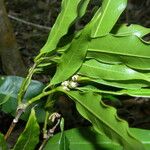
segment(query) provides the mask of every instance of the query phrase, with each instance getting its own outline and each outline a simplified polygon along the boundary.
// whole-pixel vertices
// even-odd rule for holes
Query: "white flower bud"
[[[78,85],[78,83],[76,82],[70,81],[69,86],[69,88],[76,88]]]
[[[64,86],[68,87],[69,85],[69,81],[65,81],[60,84],[63,86]]]
[[[72,81],[77,81],[79,77],[79,75],[76,75],[72,76]]]
[[[67,86],[62,86],[63,90],[67,91],[71,91],[70,90]]]

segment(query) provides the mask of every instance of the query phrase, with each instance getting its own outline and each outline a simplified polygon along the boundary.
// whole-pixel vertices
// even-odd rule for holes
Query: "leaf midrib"
[[[31,133],[31,129],[30,128],[28,140],[27,141],[23,148],[23,150],[27,147],[26,145],[28,144],[31,139],[30,139],[32,131]]]
[[[61,27],[62,23],[59,23],[58,27],[57,28],[57,33],[56,31],[51,41],[52,44],[53,42],[55,39],[55,38],[57,35],[57,34],[61,33],[59,31],[61,30],[60,25]],[[64,12],[65,13],[61,13],[63,14],[61,18],[61,21],[60,22],[63,22],[64,20],[65,15],[68,9],[68,6],[70,6],[70,0],[69,1],[66,6]],[[61,15],[62,14],[60,14],[60,15]]]
[[[92,68],[98,70],[100,68],[104,70],[106,70],[110,72],[108,69],[109,68],[102,67],[98,66],[100,67],[95,66],[91,66],[91,65],[85,63],[84,65],[83,63],[83,66],[87,67],[85,66],[89,67],[90,70]],[[112,72],[122,75],[123,74],[124,76],[124,74],[116,70],[112,69]],[[136,72],[135,71],[135,73],[136,73]]]
[[[97,26],[94,36],[94,38],[97,33],[103,19],[105,15],[105,12],[106,12],[108,7],[109,7],[109,4],[111,0],[109,0],[109,1],[106,5],[105,11],[103,9],[103,11],[104,13],[100,13],[100,16],[98,16],[102,18],[100,20],[98,25]],[[101,16],[102,16],[103,17],[101,17]]]
[[[108,127],[114,131],[115,133],[121,137],[123,137],[115,130],[113,129],[115,128],[113,128],[102,119],[100,119],[98,115],[96,115],[92,110],[91,112],[90,108],[81,103],[78,99],[76,99],[81,106],[82,104],[82,108],[83,107],[86,109],[97,118],[99,118],[101,121],[102,122]],[[124,142],[125,140],[127,144],[128,142],[129,146],[131,144],[127,141],[129,140],[126,140],[123,136]],[[129,135],[130,136],[131,136],[128,131],[127,131]],[[124,121],[124,123],[125,123],[125,122]],[[126,123],[126,125],[127,125],[127,124]]]
[[[88,51],[90,52],[94,52],[92,51],[97,52],[102,52],[108,54],[106,53],[111,54],[113,54],[127,56],[136,57],[141,58],[145,58],[150,59],[150,57],[144,56],[133,54],[126,53],[116,52],[104,50],[100,49],[99,51],[98,48],[96,49],[89,48]]]

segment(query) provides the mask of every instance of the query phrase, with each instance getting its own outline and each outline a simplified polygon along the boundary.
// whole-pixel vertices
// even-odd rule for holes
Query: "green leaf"
[[[73,75],[81,66],[83,62],[86,55],[86,54],[88,47],[89,39],[90,25],[88,25],[82,32],[80,36],[81,37],[75,38],[70,46],[63,54],[58,65],[56,72],[50,83],[52,85],[54,85],[64,81]]]
[[[67,33],[70,26],[75,20],[78,16],[78,7],[81,1],[82,0],[73,0],[75,1],[69,0],[62,0],[61,11],[59,15],[56,20],[56,21],[51,30],[47,41],[43,48],[42,48],[40,53],[45,53],[49,52],[48,53],[54,50],[55,49],[56,49],[58,43],[61,38]]]
[[[23,132],[19,137],[16,144],[15,145],[13,149],[14,150],[34,150],[39,141],[40,129],[36,118],[34,109],[32,109],[29,119]]]
[[[62,118],[60,124],[61,134],[60,132],[59,136],[57,140],[57,144],[52,146],[49,146],[49,144],[46,144],[44,148],[43,149],[43,150],[47,150],[51,149],[56,150],[70,150],[69,147],[70,143],[68,138],[66,136],[64,129],[64,118]]]
[[[134,69],[143,70],[150,70],[150,56],[149,49],[150,43],[146,43],[142,41],[136,36],[131,33],[131,35],[124,35],[124,37],[117,36],[113,35],[109,35],[101,38],[94,39],[90,42],[87,54],[86,59],[92,58],[96,60],[104,63],[113,64],[124,64]],[[138,35],[142,35],[147,31],[140,32],[143,32]],[[130,44],[125,44],[128,43]]]
[[[118,35],[116,36],[121,36],[134,35],[141,38],[146,35],[150,33],[150,28],[147,28],[136,24],[132,24],[128,26],[127,24],[123,24],[119,25],[116,25],[112,31],[111,31],[112,33]]]
[[[101,89],[103,90],[99,89],[97,89],[97,88],[91,85],[86,85],[88,86],[85,86],[77,88],[76,89],[82,92],[86,92],[90,91],[94,93],[101,94],[101,95],[104,94],[118,95],[123,95],[124,94],[123,90],[119,91],[121,90],[118,91],[114,90],[116,91],[105,90]]]
[[[101,94],[105,94],[118,95],[127,95],[137,97],[148,97],[149,99],[150,95],[150,89],[146,88],[148,89],[145,88],[144,90],[144,88],[140,89],[126,89],[120,90],[116,91],[118,90],[113,91],[111,90],[112,91],[108,90],[98,89],[96,87],[89,85],[86,86],[77,88],[75,88],[82,92],[88,92],[90,90],[92,92]]]
[[[125,66],[126,65],[113,65],[101,63],[95,60],[91,59],[83,63],[82,67],[80,69],[78,74],[80,74],[89,77],[97,79],[100,78],[107,80],[136,80],[134,79],[139,80],[137,79],[144,80],[150,82],[150,78],[144,74],[138,72]]]
[[[145,89],[130,89],[119,91],[121,92],[131,96],[138,97],[146,97],[150,98],[150,88],[148,89],[149,88]]]
[[[100,54],[96,56],[96,54],[95,54],[96,58],[94,58],[103,62],[110,63],[112,59],[112,61],[113,65],[115,63],[119,63],[119,61],[127,65],[132,68],[146,70],[150,70],[149,64],[150,62],[150,52],[149,50],[150,44],[140,40],[137,36],[133,35],[129,36],[115,36],[110,34],[106,36],[101,38],[92,39],[89,45],[88,52],[92,53],[100,53]],[[100,55],[102,52],[103,54],[101,59]],[[103,56],[104,54],[106,57]]]
[[[74,102],[75,101],[77,109],[82,116],[91,122],[95,130],[99,133],[108,137],[114,141],[118,143],[124,147],[124,150],[144,150],[144,148],[142,144],[135,138],[129,130],[127,122],[117,117],[116,111],[117,110],[112,107],[105,105],[101,100],[101,96],[97,94],[92,92],[89,90],[88,92],[70,91],[69,92],[61,90],[65,93],[70,97],[73,98]]]
[[[92,59],[91,58],[101,62],[103,63],[114,64],[121,64],[122,62],[121,63],[121,58],[120,57],[115,55],[116,54],[108,54],[101,52],[95,52],[89,51],[87,54],[86,58],[88,59]]]
[[[135,69],[146,70],[150,70],[150,59],[146,58],[145,59],[136,57],[134,58],[135,57],[126,56],[122,56],[114,54],[108,54],[100,52],[88,52],[86,57],[87,59],[92,58],[96,60],[104,63],[113,64],[125,64],[130,67]]]
[[[136,36],[125,36],[121,37],[119,36],[115,36],[110,34],[106,36],[101,38],[92,39],[89,45],[88,51],[93,52],[99,52],[109,54],[114,54],[124,56],[128,56],[138,58],[150,58],[150,52],[149,50],[150,44],[146,43],[145,43],[142,41]]]
[[[80,6],[78,10],[79,10],[79,18],[83,17],[83,16],[85,13],[88,5],[90,1],[91,0],[82,0],[79,6]]]
[[[127,0],[103,0],[102,7],[100,8],[101,10],[99,13],[99,14],[92,30],[92,32],[91,37],[95,38],[96,37],[104,36],[108,34],[110,32],[114,25],[117,21],[119,17],[124,10],[127,4]]]
[[[61,133],[59,141],[60,146],[59,150],[69,150],[69,142],[64,132],[64,118],[62,118],[60,123]]]
[[[150,87],[150,83],[145,81],[137,80],[133,80],[117,81],[112,81],[104,80],[100,78],[94,79],[96,78],[81,77],[80,76],[79,82],[93,82],[104,85],[118,88],[129,89],[139,89],[143,87]]]
[[[130,128],[130,132],[131,130],[132,132],[143,144],[145,148],[145,150],[148,150],[150,147],[150,130],[139,129],[135,128]]]
[[[83,148],[81,149],[92,150],[123,150],[123,148],[119,145],[115,143],[114,144],[111,140],[106,137],[95,132],[94,131],[92,128],[86,127],[87,128],[83,127],[85,128],[76,128],[65,131],[65,133],[67,137],[69,140],[70,144],[69,149],[72,150],[77,150]],[[145,150],[149,150],[150,144],[150,130],[138,129],[134,128],[130,128],[130,131],[135,134],[138,139],[142,142],[145,148]],[[58,150],[54,148],[58,145],[58,141],[60,136],[60,133],[58,133],[49,140],[46,146],[47,147],[51,148],[51,150]]]
[[[137,58],[136,56],[136,58],[128,56],[121,56],[114,54],[108,54],[100,52],[88,52],[86,57],[87,59],[92,58],[96,60],[104,63],[113,64],[125,64],[130,67],[135,69],[146,70],[150,70],[150,59],[146,58],[145,59],[141,58]]]
[[[145,70],[150,71],[150,64],[149,66],[150,62],[150,59],[137,58],[129,57],[125,57],[121,56],[121,58],[123,62],[123,63],[132,68],[140,70]]]
[[[20,88],[23,81],[23,79],[22,77],[12,76],[1,76],[0,79],[0,104],[2,105],[1,110],[7,113],[9,113],[13,115],[14,116],[16,111],[18,102],[17,101],[18,94],[19,88]],[[23,100],[23,102],[25,102],[36,96],[41,93],[43,89],[45,86],[40,82],[33,80],[32,81],[27,91]],[[45,115],[45,112],[43,108],[42,109],[43,102],[38,102],[38,106],[35,108],[37,117],[39,122],[42,122]],[[28,108],[28,109],[21,117],[21,119],[27,120],[30,113],[30,109],[32,108]]]
[[[8,150],[7,144],[4,138],[3,134],[0,133],[0,150]]]

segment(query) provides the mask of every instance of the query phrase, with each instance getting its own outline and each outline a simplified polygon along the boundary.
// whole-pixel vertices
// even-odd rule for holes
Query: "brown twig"
[[[7,132],[4,137],[6,141],[8,138],[11,134],[16,125],[17,124],[20,117],[24,111],[24,109],[18,109],[16,115],[16,116],[13,120]]]
[[[30,22],[24,20],[16,17],[9,14],[8,16],[9,18],[17,21],[27,25],[30,26],[38,28],[43,30],[44,29],[49,31],[51,28],[46,26],[41,25]]]

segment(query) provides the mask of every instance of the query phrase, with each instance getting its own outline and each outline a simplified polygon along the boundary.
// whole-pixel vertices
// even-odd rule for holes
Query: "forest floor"
[[[50,29],[54,23],[57,16],[60,10],[60,0],[22,0],[24,1],[15,0],[11,1],[7,0],[5,2],[9,17],[13,26],[14,31],[16,36],[17,42],[20,48],[19,49],[26,67],[29,68],[33,63],[33,59],[38,53],[40,49],[46,41]],[[134,127],[146,129],[150,129],[150,102],[148,99],[144,98],[124,97],[122,101],[121,105],[105,100],[107,104],[108,103],[116,107],[118,111],[119,116],[123,118],[128,121],[130,127]],[[130,0],[126,11],[120,21],[130,24],[134,23],[143,25],[150,28],[150,0],[144,0],[142,1],[138,0]],[[1,127],[7,128],[10,124],[12,118],[5,114],[0,114],[0,120],[6,120],[2,123],[0,123]],[[71,118],[67,118],[68,122],[68,128],[76,126],[82,125],[82,118],[80,121],[72,123],[69,119]],[[48,81],[46,74],[41,77],[34,77],[44,82]],[[94,4],[98,3],[98,0],[93,0],[91,6],[90,5],[88,13],[91,14],[91,9],[93,8]],[[80,26],[84,25],[90,18],[85,18],[87,19],[81,21]],[[17,136],[19,132],[23,128],[17,128],[14,133]],[[14,134],[10,140],[10,143],[14,141]],[[64,110],[66,113],[66,106],[62,103]],[[25,122],[20,122],[21,126],[24,126]],[[86,123],[83,124],[86,125]]]

